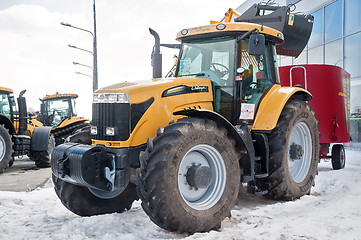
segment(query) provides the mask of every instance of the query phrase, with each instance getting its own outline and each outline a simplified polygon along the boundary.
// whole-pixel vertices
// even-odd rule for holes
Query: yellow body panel
[[[67,118],[63,121],[61,123],[59,126],[53,128],[53,130],[60,128],[62,128],[74,123],[78,122],[82,122],[86,121],[89,122],[89,120],[84,118],[85,117],[73,117],[69,118],[71,119]]]
[[[268,26],[263,26],[263,30],[261,25],[252,23],[237,22],[235,23],[222,23],[227,27],[223,30],[217,30],[216,26],[218,25],[216,24],[208,25],[204,26],[191,28],[187,29],[188,33],[184,35],[183,36],[182,31],[178,33],[176,39],[180,40],[187,37],[195,35],[204,34],[219,33],[224,32],[225,36],[231,32],[246,32],[256,28],[260,31],[259,32],[275,38],[275,40],[276,44],[280,44],[283,43],[284,39],[283,33],[272,28],[266,27]]]
[[[146,143],[148,137],[155,137],[158,128],[167,126],[171,120],[177,120],[183,116],[174,116],[173,113],[181,110],[194,108],[214,110],[212,103],[213,99],[211,82],[209,79],[201,78],[168,78],[166,79],[153,79],[152,81],[148,81],[133,83],[121,83],[97,90],[96,93],[129,93],[131,104],[141,103],[147,101],[150,95],[154,97],[154,102],[144,114],[131,133],[128,140],[116,142],[94,140],[92,141],[93,145],[101,144],[107,147],[132,147],[139,146]],[[199,92],[189,93],[172,96],[162,97],[163,92],[168,89],[178,86],[183,86],[183,85],[191,87],[194,86],[208,86],[208,92]]]
[[[35,128],[38,127],[43,126],[43,124],[34,118],[33,118],[29,120],[28,119],[27,130],[27,136],[33,137],[32,136],[32,135],[34,131]],[[19,123],[18,121],[14,121],[14,127],[16,131],[16,133],[19,129]]]
[[[0,87],[0,91],[11,93],[13,93],[13,90],[8,88],[2,87]]]
[[[286,103],[291,96],[295,93],[301,91],[311,95],[309,92],[301,88],[293,87],[282,87],[276,83],[267,93],[261,101],[251,130],[270,130],[274,129],[278,121],[280,115]]]

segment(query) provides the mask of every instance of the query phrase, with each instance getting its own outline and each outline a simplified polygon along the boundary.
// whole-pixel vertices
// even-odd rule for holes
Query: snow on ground
[[[52,188],[46,188],[28,192],[0,192],[0,239],[113,239],[131,240],[136,239],[361,239],[361,152],[346,149],[347,160],[345,169],[336,171],[332,170],[331,163],[320,162],[319,173],[316,179],[316,185],[312,190],[311,194],[295,201],[287,202],[271,201],[264,198],[247,195],[241,196],[239,202],[232,212],[232,218],[223,221],[221,231],[212,231],[208,233],[197,233],[193,235],[169,233],[154,225],[142,210],[139,201],[134,203],[130,211],[120,214],[111,214],[89,217],[80,217],[71,213],[61,204]]]

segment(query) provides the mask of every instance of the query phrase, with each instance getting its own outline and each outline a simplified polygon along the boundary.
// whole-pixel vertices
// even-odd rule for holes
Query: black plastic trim
[[[205,92],[209,92],[209,90],[208,86],[204,86],[194,85],[192,86],[180,85],[168,89],[166,90],[162,93],[162,97],[167,97],[180,95],[187,94]],[[179,91],[177,91],[177,88],[179,88]],[[176,92],[171,92],[174,91]]]
[[[131,118],[131,132],[132,132],[139,121],[144,114],[152,104],[154,102],[154,98],[153,97],[144,102],[135,104],[131,104],[131,114],[130,112]]]

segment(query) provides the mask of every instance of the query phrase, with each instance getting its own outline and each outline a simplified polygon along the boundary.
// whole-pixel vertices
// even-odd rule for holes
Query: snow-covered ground
[[[361,152],[346,149],[347,160],[345,169],[336,171],[332,170],[331,163],[322,162],[319,166],[319,173],[316,179],[316,185],[312,190],[311,195],[305,196],[298,200],[290,202],[279,202],[266,200],[262,197],[246,196],[241,196],[238,204],[232,211],[232,218],[223,221],[221,231],[212,231],[208,233],[199,233],[192,235],[170,233],[165,231],[153,224],[142,210],[139,202],[135,202],[131,210],[121,214],[112,214],[89,217],[80,217],[71,213],[62,205],[51,187],[28,192],[0,192],[0,239],[78,239],[120,239],[124,240],[137,239],[286,239],[361,239]]]

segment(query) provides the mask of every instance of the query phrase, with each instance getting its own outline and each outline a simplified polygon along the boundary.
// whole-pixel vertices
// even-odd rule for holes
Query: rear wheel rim
[[[186,153],[181,161],[178,171],[178,189],[180,194],[187,205],[196,210],[206,210],[212,208],[219,201],[223,194],[226,184],[226,167],[223,159],[220,153],[213,146],[202,144],[192,148]],[[186,178],[188,169],[194,165],[198,166],[200,165],[210,168],[211,174],[211,182],[209,186],[205,188],[195,188],[190,186]]]
[[[6,146],[4,138],[1,136],[0,137],[0,161],[2,161],[5,155],[6,151]]]
[[[312,138],[311,133],[307,124],[303,122],[299,122],[293,127],[291,134],[288,147],[288,166],[289,172],[293,180],[297,183],[301,183],[305,179],[309,172],[311,164],[312,158],[312,151],[313,153],[312,144]],[[300,159],[295,160],[291,158],[289,153],[292,144],[299,145],[302,149],[303,153]]]

